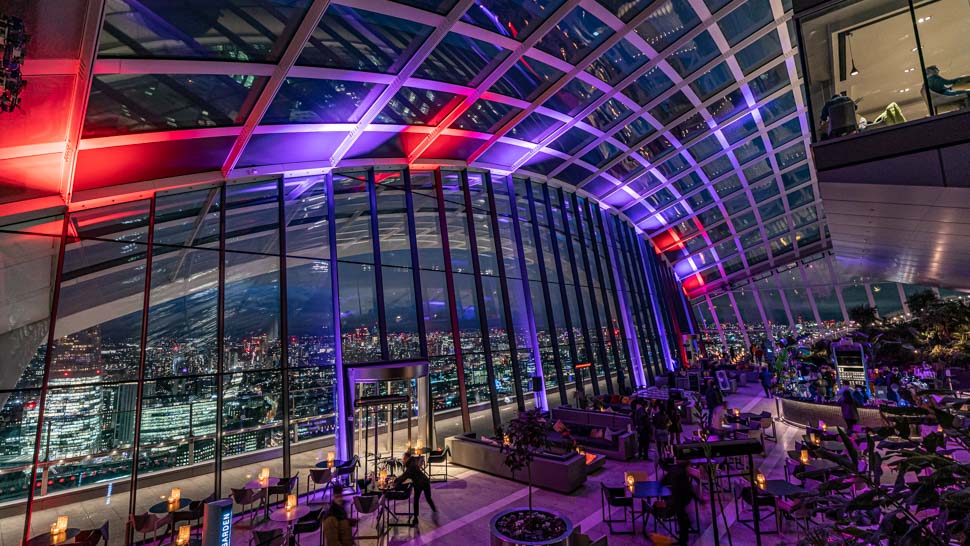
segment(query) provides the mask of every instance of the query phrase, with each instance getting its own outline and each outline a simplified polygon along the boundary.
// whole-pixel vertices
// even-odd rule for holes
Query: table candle
[[[263,467],[260,471],[258,475],[258,481],[264,486],[267,481],[271,470],[267,467]]]
[[[632,488],[633,487],[635,482],[635,478],[632,474],[628,473],[626,473],[626,482],[628,486]]]
[[[804,449],[802,449],[800,455],[800,460],[802,464],[807,465],[809,461],[809,455],[808,450]]]
[[[736,408],[732,411],[734,411],[734,415],[735,417],[739,417],[740,413],[740,410],[737,408]]]
[[[379,480],[378,484],[379,486],[383,486],[387,483],[388,474],[387,470],[381,470],[379,474]]]
[[[327,462],[331,464],[333,464],[335,460],[335,452],[330,450],[327,454]]]
[[[415,454],[417,455],[421,455],[423,450],[423,442],[420,438],[416,441],[415,450]]]
[[[503,444],[507,446],[510,445],[510,438],[508,434],[505,434],[503,437]]]
[[[171,489],[171,494],[170,498],[176,503],[180,502],[181,492],[180,488],[176,487]]]
[[[67,515],[62,515],[57,518],[56,522],[57,528],[59,533],[63,533],[66,532],[68,526],[69,518]]]
[[[827,430],[827,425],[824,421],[820,420],[819,423],[819,428],[824,432],[828,431]]]
[[[191,527],[188,525],[184,525],[179,527],[179,529],[176,544],[179,546],[185,546],[189,543],[190,537]]]
[[[757,475],[756,476],[756,482],[759,488],[763,490],[766,488],[766,479],[764,475],[759,471]]]
[[[297,502],[297,496],[294,494],[289,494],[286,500],[285,507],[286,511],[290,511],[296,508]]]

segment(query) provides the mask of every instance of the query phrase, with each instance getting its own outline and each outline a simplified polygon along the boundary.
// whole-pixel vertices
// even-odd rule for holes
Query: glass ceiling
[[[808,135],[788,3],[765,0],[596,0],[470,0],[443,2],[421,0],[375,3],[331,1],[321,14],[310,0],[227,0],[215,4],[107,0],[91,94],[83,128],[83,149],[198,139],[224,147],[200,146],[209,162],[192,165],[192,158],[180,158],[181,173],[211,171],[213,155],[229,176],[237,166],[340,167],[350,160],[379,159],[387,163],[432,164],[444,160],[560,181],[613,208],[637,225],[671,264],[690,297],[729,286],[828,248],[829,239],[807,150]],[[225,147],[226,138],[240,138],[242,146]]]

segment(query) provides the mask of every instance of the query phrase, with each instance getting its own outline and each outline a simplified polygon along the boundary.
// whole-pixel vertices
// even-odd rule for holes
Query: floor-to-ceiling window
[[[28,533],[36,534],[65,511],[85,527],[95,511],[81,504],[54,510],[40,500],[75,491],[88,503],[109,503],[117,513],[144,513],[164,496],[174,480],[194,476],[182,495],[194,499],[227,495],[265,465],[275,475],[293,474],[318,457],[340,428],[341,367],[412,358],[428,358],[430,409],[439,419],[461,415],[457,429],[491,433],[507,407],[526,408],[544,386],[552,405],[566,403],[577,384],[589,393],[620,393],[662,372],[664,331],[661,266],[629,224],[583,197],[533,181],[466,169],[361,168],[305,177],[253,179],[170,191],[133,201],[72,211],[64,217],[0,227],[8,328],[0,337],[12,358],[2,377],[1,502],[35,501]],[[413,381],[400,387],[412,395],[418,387]]]

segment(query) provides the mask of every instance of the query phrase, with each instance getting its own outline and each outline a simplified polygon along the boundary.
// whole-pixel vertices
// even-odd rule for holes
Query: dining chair
[[[447,482],[449,478],[448,469],[449,459],[451,455],[450,448],[446,447],[447,448],[434,450],[427,454],[428,475],[433,483],[443,482]],[[443,465],[444,467],[444,473],[439,473],[434,472],[434,465]]]
[[[410,521],[413,516],[411,500],[412,488],[412,484],[408,482],[383,493],[384,499],[384,504],[387,511],[386,515],[394,518],[395,523],[388,523],[388,525],[395,526],[411,526]],[[400,512],[396,509],[399,501],[404,501],[407,507],[406,511]],[[407,523],[399,523],[399,516],[405,516]]]
[[[298,488],[299,472],[293,476],[281,479],[278,483],[267,488],[267,508],[275,504],[285,501],[286,497],[296,489],[298,493]],[[274,497],[279,497],[279,500],[274,499]]]
[[[322,545],[324,540],[322,526],[322,519],[324,512],[322,508],[312,511],[301,517],[294,525],[292,529],[292,536],[295,537],[296,544],[301,544],[301,535],[306,535],[314,533],[319,533],[319,537],[318,542]]]
[[[331,469],[327,468],[314,468],[309,468],[309,477],[307,481],[306,491],[307,499],[307,504],[310,504],[311,499],[318,486],[323,486],[323,498],[326,499],[327,492],[330,491],[332,500],[332,489],[333,473]]]
[[[378,493],[363,493],[354,497],[352,507],[352,511],[356,516],[352,518],[354,538],[360,540],[376,540],[380,541],[386,533],[387,527],[385,524],[386,514],[382,501],[382,496]],[[374,520],[375,530],[375,535],[360,535],[360,526],[364,515],[375,514]]]
[[[351,459],[339,466],[335,467],[334,474],[334,479],[346,487],[353,487],[356,481],[356,473],[359,466],[359,457],[355,454]]]
[[[171,519],[171,515],[167,514],[161,517],[151,512],[147,512],[143,514],[133,515],[129,518],[134,532],[142,534],[142,542],[146,540],[149,533],[152,535],[152,543],[157,542],[157,535],[159,530],[169,524]]]
[[[610,534],[634,534],[636,531],[636,515],[634,502],[634,498],[626,495],[626,488],[623,486],[610,486],[601,482],[601,509],[602,521],[607,523]],[[631,513],[630,524],[630,529],[623,531],[615,531],[612,526],[615,523],[626,523],[628,509]],[[615,518],[613,508],[622,508],[622,518]]]
[[[249,506],[250,522],[252,523],[256,516],[260,508],[262,508],[266,500],[266,489],[249,489],[243,488],[241,489],[231,488],[231,497],[235,503],[241,505],[241,511],[238,515],[243,515],[247,513],[247,506]]]

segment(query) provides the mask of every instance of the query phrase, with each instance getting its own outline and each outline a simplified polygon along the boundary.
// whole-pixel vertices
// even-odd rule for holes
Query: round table
[[[286,537],[289,538],[292,532],[292,527],[295,522],[312,511],[309,506],[303,505],[298,505],[289,511],[284,508],[280,508],[272,512],[269,517],[270,520],[280,522],[285,522],[287,525]]]
[[[47,532],[36,536],[28,540],[27,546],[51,546],[55,544],[52,539],[51,534]],[[57,544],[63,544],[74,538],[81,532],[81,528],[67,528],[64,534],[58,536],[63,538]]]
[[[149,508],[149,512],[157,514],[164,514],[178,511],[187,507],[192,502],[189,498],[181,497],[175,509],[170,509],[169,501],[165,500],[161,501]]]

